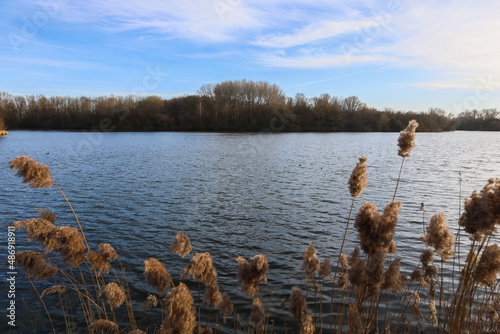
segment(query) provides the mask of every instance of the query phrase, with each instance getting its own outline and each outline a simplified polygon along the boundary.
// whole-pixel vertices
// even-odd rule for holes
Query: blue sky
[[[324,93],[341,97],[356,95],[370,107],[402,110],[425,111],[432,106],[456,113],[467,109],[500,108],[500,2],[496,0],[473,1],[467,0],[442,1],[416,0],[303,1],[293,0],[186,0],[178,1],[156,0],[47,0],[21,1],[2,1],[0,5],[0,91],[24,95],[32,94],[82,96],[145,94],[167,98],[195,93],[203,84],[239,79],[268,81],[277,84],[291,97],[298,93],[313,97]]]

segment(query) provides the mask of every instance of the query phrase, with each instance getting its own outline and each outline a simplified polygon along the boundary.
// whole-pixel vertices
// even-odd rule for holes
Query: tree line
[[[0,93],[0,127],[4,122],[9,129],[76,130],[129,131],[260,131],[267,129],[274,131],[345,131],[376,132],[399,131],[406,126],[411,119],[416,119],[420,124],[419,131],[449,131],[457,129],[470,130],[500,130],[499,112],[494,109],[466,111],[455,117],[448,115],[441,109],[432,108],[425,112],[406,112],[387,109],[379,110],[369,107],[355,96],[343,98],[323,94],[318,97],[308,98],[303,94],[298,94],[294,97],[287,97],[281,88],[276,85],[261,81],[235,80],[212,84],[203,85],[196,94],[166,99],[156,96],[118,96],[82,97],[31,95],[23,96]]]

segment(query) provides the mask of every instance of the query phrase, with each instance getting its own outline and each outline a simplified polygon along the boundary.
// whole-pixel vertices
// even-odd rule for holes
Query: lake
[[[17,156],[26,155],[46,164],[72,204],[81,222],[91,247],[95,249],[99,243],[107,242],[115,247],[124,265],[137,309],[152,289],[145,284],[143,261],[153,256],[164,263],[176,283],[190,258],[182,259],[170,251],[170,244],[178,231],[183,231],[190,237],[195,253],[210,252],[217,269],[221,291],[230,295],[243,322],[247,322],[251,303],[240,290],[236,258],[265,254],[269,262],[269,287],[260,287],[273,295],[271,317],[285,319],[289,329],[296,325],[288,311],[279,307],[281,299],[288,300],[292,286],[298,285],[305,289],[305,275],[302,269],[302,254],[312,241],[321,260],[327,256],[335,264],[351,204],[347,181],[360,156],[368,158],[368,187],[355,202],[353,217],[365,200],[376,203],[380,211],[392,199],[401,162],[397,152],[398,133],[283,133],[277,134],[221,133],[97,133],[24,131],[9,131],[9,135],[0,139],[0,209],[4,230],[9,222],[36,217],[33,209],[44,208],[54,211],[63,225],[75,225],[71,212],[56,188],[28,189],[8,166],[8,161]],[[396,199],[403,203],[395,238],[397,257],[402,259],[402,270],[408,273],[418,264],[418,257],[425,245],[418,239],[422,234],[422,215],[427,223],[434,213],[444,212],[452,230],[456,231],[459,214],[459,198],[481,189],[490,177],[500,177],[500,132],[456,132],[444,133],[417,133],[416,147],[405,161]],[[17,283],[19,306],[33,299],[29,283],[20,272]],[[346,253],[358,244],[355,230],[351,228],[346,241]],[[26,242],[25,234],[18,233],[18,249],[38,249]],[[29,332],[34,322],[19,322],[19,332]],[[6,254],[6,237],[1,242],[2,254]],[[282,320],[276,320],[276,331],[283,327]],[[160,321],[159,315],[149,314],[149,319]],[[2,305],[6,305],[5,292],[0,298]],[[3,269],[0,276],[4,282],[6,273]]]

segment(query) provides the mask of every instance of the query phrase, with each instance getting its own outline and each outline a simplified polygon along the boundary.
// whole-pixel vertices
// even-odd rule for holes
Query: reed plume
[[[55,276],[58,270],[57,268],[45,262],[42,254],[37,252],[31,251],[22,251],[16,253],[15,260],[21,267],[26,274],[33,277],[38,280],[45,280]]]
[[[359,237],[361,247],[366,254],[371,255],[375,255],[378,251],[395,252],[395,246],[393,240],[396,226],[398,221],[397,217],[400,212],[401,202],[397,201],[390,201],[386,206],[382,214],[377,211],[377,206],[367,201],[365,201],[359,211],[355,221],[355,227],[358,231],[358,239]]]
[[[209,306],[213,306],[217,307],[221,304],[222,298],[218,285],[208,285],[204,297],[204,302],[206,302]]]
[[[119,332],[119,328],[117,324],[113,322],[106,320],[102,319],[100,320],[95,321],[91,324],[90,324],[89,328],[91,331],[95,331],[99,333],[106,334],[118,334]]]
[[[437,324],[438,322],[436,309],[435,304],[435,300],[433,299],[431,299],[429,303],[429,318],[433,324]]]
[[[116,250],[108,243],[101,243],[98,248],[100,253],[110,262],[114,261],[118,256]]]
[[[235,260],[239,263],[238,270],[238,276],[242,283],[242,291],[246,293],[247,297],[251,297],[256,295],[258,291],[258,286],[260,281],[267,282],[266,273],[269,267],[269,265],[266,256],[261,254],[262,255],[257,255],[249,259],[248,261],[242,257],[239,257]]]
[[[200,253],[193,257],[188,265],[185,269],[181,276],[181,279],[188,279],[191,275],[196,282],[203,282],[207,286],[217,286],[217,273],[213,264],[211,255],[207,252],[208,253]]]
[[[350,265],[348,276],[350,281],[353,286],[359,288],[363,287],[366,281],[367,277],[366,268],[364,260],[359,256],[359,248],[355,247],[352,253],[349,261]]]
[[[401,259],[395,259],[389,263],[388,268],[384,274],[384,282],[381,287],[381,289],[388,290],[395,294],[400,293],[403,289],[405,285],[406,279],[406,275],[400,273]]]
[[[176,236],[173,241],[171,245],[171,248],[173,252],[179,254],[182,258],[192,251],[190,240],[187,236],[183,231],[180,231]]]
[[[59,293],[57,294],[61,294],[65,292],[66,291],[66,287],[61,285],[55,285],[51,287],[44,290],[41,295],[40,297],[44,297],[45,295]]]
[[[86,256],[87,260],[90,262],[92,267],[99,275],[104,274],[108,274],[111,268],[110,264],[107,260],[105,256],[98,252],[89,251]]]
[[[307,313],[307,307],[305,298],[300,288],[296,286],[295,285],[292,289],[290,297],[290,301],[289,310],[295,319],[298,319],[300,323]]]
[[[159,333],[171,333],[188,334],[192,333],[196,325],[193,302],[193,298],[191,293],[185,284],[181,283],[178,286],[173,288],[168,294],[165,299],[166,307],[166,316]]]
[[[63,256],[63,260],[71,267],[78,267],[83,261],[85,257],[85,250],[87,249],[84,238],[77,228],[72,227],[68,226],[63,226],[57,229],[57,237],[60,242],[59,248],[56,250]]]
[[[30,242],[34,240],[40,242],[43,246],[45,253],[59,249],[59,242],[57,236],[57,232],[58,228],[50,221],[42,218],[34,218],[21,221],[18,221],[13,224],[16,229],[21,230],[26,229],[27,235]]]
[[[366,163],[367,159],[364,155],[359,158],[359,161],[353,170],[350,177],[349,182],[349,187],[350,193],[353,198],[358,198],[361,194],[363,190],[367,187],[367,167]]]
[[[41,208],[38,208],[33,211],[39,213],[41,218],[49,221],[52,223],[53,223],[57,220],[57,216],[52,212],[49,210]]]
[[[321,264],[319,269],[318,274],[319,276],[324,278],[332,276],[331,275],[331,266],[329,258],[325,258]]]
[[[158,291],[159,294],[163,294],[169,286],[173,285],[173,283],[170,274],[161,262],[154,258],[150,258],[144,262],[145,266],[145,272],[146,282]]]
[[[310,244],[306,250],[303,255],[303,270],[305,271],[306,275],[306,279],[308,279],[315,276],[316,272],[318,272],[320,268],[320,261],[316,254],[316,250],[311,242]]]
[[[253,298],[251,317],[254,328],[261,328],[263,325],[265,317],[265,314],[262,303],[259,298]]]
[[[496,244],[485,247],[475,270],[475,280],[482,285],[491,287],[496,283],[497,276],[500,271],[500,247]]]
[[[367,266],[366,267],[366,284],[369,290],[370,295],[374,295],[378,293],[380,289],[384,282],[384,265],[386,253],[385,251],[379,251],[374,256],[370,258]]]
[[[350,304],[349,306],[348,319],[348,329],[347,333],[350,334],[363,334],[363,324],[359,313],[357,308],[354,304]]]
[[[426,229],[426,234],[420,239],[428,245],[433,246],[437,252],[441,255],[441,257],[444,261],[448,261],[450,257],[454,255],[453,249],[454,245],[454,238],[452,234],[449,230],[446,224],[446,218],[442,212],[432,216],[430,223]]]
[[[53,180],[49,169],[45,164],[39,163],[35,160],[29,157],[25,156],[19,156],[10,161],[10,170],[18,169],[16,176],[17,175],[23,177],[23,183],[27,183],[27,186],[34,188],[43,188],[52,186]]]
[[[226,320],[227,316],[232,314],[233,312],[233,304],[228,294],[227,293],[223,293],[221,303],[219,309],[223,316],[223,320],[225,324],[226,322]]]
[[[474,190],[470,198],[466,199],[464,203],[464,211],[461,216],[458,224],[463,227],[468,234],[479,234],[486,235],[495,231],[495,225],[500,224],[500,179],[496,178],[497,179],[490,178],[479,194]]]
[[[416,120],[411,120],[406,128],[402,131],[400,133],[398,140],[398,147],[399,145],[398,155],[404,158],[409,157],[411,151],[415,146],[415,131],[419,124]]]
[[[157,306],[158,302],[158,300],[156,296],[151,294],[149,294],[145,302],[144,303],[144,309],[148,309],[151,308],[151,309]]]
[[[315,332],[315,328],[312,317],[311,315],[306,315],[305,319],[304,320],[301,325],[300,330],[300,334],[314,334]]]
[[[125,302],[126,298],[125,292],[123,288],[116,283],[115,282],[111,282],[104,286],[101,290],[99,294],[100,297],[104,293],[109,304],[112,308],[117,308],[119,307]]]

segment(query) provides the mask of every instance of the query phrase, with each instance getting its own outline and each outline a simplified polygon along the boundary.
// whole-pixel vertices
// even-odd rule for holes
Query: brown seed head
[[[300,329],[300,334],[314,334],[315,332],[315,327],[313,322],[313,318],[310,315],[306,315],[306,316],[302,322]]]
[[[475,272],[475,280],[484,286],[492,286],[496,281],[497,276],[500,271],[500,247],[494,243],[493,245],[487,246],[484,250],[477,265]]]
[[[107,300],[111,307],[112,308],[117,308],[121,306],[125,301],[126,297],[124,289],[114,282],[110,283],[109,283],[100,290],[99,296],[102,296],[102,294],[105,294]]]
[[[384,265],[386,253],[383,251],[378,251],[374,257],[370,258],[368,264],[366,268],[367,286],[369,289],[370,295],[374,295],[378,293],[382,286],[384,282]]]
[[[156,296],[151,294],[149,294],[145,302],[144,303],[144,309],[148,309],[151,308],[151,309],[157,306],[158,302],[158,300]]]
[[[365,156],[361,156],[349,179],[349,187],[350,193],[353,198],[357,198],[367,186],[367,167],[366,163],[367,159]]]
[[[415,146],[415,131],[419,124],[415,120],[411,120],[405,130],[401,131],[398,140],[398,147],[399,145],[398,155],[404,158],[410,156],[410,152]]]
[[[366,269],[364,260],[359,257],[359,248],[356,247],[351,254],[349,274],[348,273],[349,280],[353,286],[359,288],[363,287],[366,283],[367,277]]]
[[[377,211],[377,206],[367,201],[365,201],[359,211],[355,221],[355,227],[358,231],[358,237],[360,241],[361,247],[366,254],[373,255],[379,251],[384,251],[393,253],[395,252],[395,248],[393,240],[396,226],[398,221],[397,217],[400,212],[401,202],[397,201],[392,201],[387,204],[382,214]]]
[[[233,312],[233,304],[230,299],[229,295],[227,293],[223,293],[222,296],[222,300],[219,309],[223,316],[223,320],[225,324],[226,322],[226,320],[227,316],[232,314]]]
[[[110,262],[114,261],[118,256],[116,251],[110,244],[106,243],[101,243],[98,248],[100,253]]]
[[[420,258],[421,261],[424,269],[429,265],[429,263],[433,262],[434,252],[432,249],[428,248],[427,248],[423,250],[421,255]]]
[[[337,283],[339,286],[339,290],[343,291],[347,289],[349,280],[348,281],[348,277],[343,273],[341,273],[339,274],[339,278],[337,282]]]
[[[348,257],[345,254],[341,254],[339,260],[342,267],[344,271],[347,271],[349,265],[349,261]],[[359,247],[358,250],[359,252]]]
[[[146,282],[158,291],[159,294],[163,294],[169,286],[173,285],[173,283],[170,274],[161,262],[154,258],[149,258],[151,259],[145,261],[145,272]]]
[[[204,296],[204,302],[206,302],[209,306],[213,306],[218,307],[222,301],[222,297],[218,286],[216,285],[214,286],[210,285],[206,287],[206,292]]]
[[[304,297],[300,288],[296,286],[294,286],[291,293],[290,298],[290,304],[289,309],[290,313],[294,316],[294,318],[299,320],[300,322],[307,313],[307,310],[306,301]]]
[[[411,281],[413,281],[417,282],[421,280],[421,271],[419,269],[415,269],[411,274],[410,277]]]
[[[100,253],[91,251],[89,251],[86,256],[87,260],[91,263],[92,268],[100,275],[109,273],[111,266],[109,262],[107,261],[105,256]]]
[[[433,322],[431,323],[437,324],[438,322],[438,320],[436,315],[436,311],[435,302],[433,298],[429,303],[429,319]]]
[[[452,234],[449,230],[446,224],[446,218],[442,212],[432,216],[429,226],[427,226],[426,230],[427,232],[425,236],[421,237],[421,240],[430,246],[433,246],[435,249],[441,256],[444,261],[448,261],[450,257],[454,255],[453,249],[454,243],[454,238]]]
[[[235,260],[239,263],[238,270],[238,276],[242,284],[242,291],[246,293],[247,297],[251,297],[256,295],[258,291],[258,286],[260,281],[267,282],[267,278],[266,273],[269,267],[269,265],[266,256],[261,254],[262,255],[257,255],[249,259],[248,261],[242,257],[239,257]]]
[[[43,245],[45,254],[46,253],[59,250],[59,246],[60,242],[57,236],[58,227],[48,220],[43,219],[39,218],[30,219],[21,221],[14,222],[15,228],[19,230],[26,229],[28,237],[28,241],[32,241],[34,240],[39,242]]]
[[[363,334],[363,324],[357,308],[354,304],[350,304],[349,308],[348,319],[348,329],[347,333],[350,334]]]
[[[263,308],[262,303],[259,298],[253,298],[251,318],[253,323],[254,328],[260,328],[263,326],[265,317],[265,313]]]
[[[318,274],[319,276],[324,278],[326,277],[330,277],[331,275],[331,266],[329,258],[325,258],[321,264],[320,267]]]
[[[49,288],[45,289],[42,293],[40,297],[44,297],[45,295],[57,293],[60,294],[64,293],[66,291],[66,287],[61,285],[56,285]]]
[[[191,334],[196,325],[193,303],[193,298],[191,293],[185,284],[181,283],[178,286],[173,288],[168,294],[165,299],[166,307],[166,318],[159,333],[168,333]]]
[[[320,261],[316,254],[315,248],[314,247],[312,243],[310,243],[310,244],[306,250],[303,255],[303,270],[305,271],[306,275],[306,279],[308,279],[315,276],[316,272],[318,272],[320,267]]]
[[[94,321],[89,327],[89,329],[98,332],[96,333],[107,334],[118,334],[119,332],[119,328],[117,324],[113,322],[106,320],[102,319],[100,320]]]
[[[464,227],[466,232],[472,234],[481,234],[486,235],[495,231],[495,226],[500,224],[500,178],[492,179],[488,179],[488,183],[482,189],[479,194],[475,191],[472,193],[471,197],[465,200],[464,207],[464,211],[459,221],[460,226]]]
[[[83,261],[85,257],[86,246],[83,238],[81,234],[77,228],[68,226],[63,226],[58,228],[56,236],[59,240],[60,244],[59,249],[56,250],[63,256],[63,260],[71,267],[78,267]]]
[[[217,274],[210,254],[208,253],[200,253],[193,257],[181,276],[181,279],[187,279],[192,275],[194,280],[198,282],[203,282],[207,286],[217,286]]]
[[[57,273],[58,269],[55,267],[45,262],[42,254],[37,252],[31,251],[20,251],[22,252],[17,252],[15,257],[16,261],[21,267],[28,275],[33,277],[38,280],[44,280],[48,279],[52,277]]]
[[[23,156],[19,156],[10,161],[10,169],[18,169],[17,175],[23,177],[23,183],[27,183],[27,186],[34,188],[43,188],[52,186],[53,180],[49,169],[45,164],[39,163],[35,160],[29,157]]]
[[[381,288],[385,290],[390,290],[393,294],[397,294],[401,292],[404,287],[403,277],[406,277],[400,273],[401,259],[394,259],[389,265],[384,275],[384,282]]]
[[[57,216],[49,210],[40,208],[38,208],[33,211],[39,213],[41,218],[49,221],[52,223],[53,223],[57,220]]]
[[[190,240],[187,236],[183,231],[180,231],[176,236],[173,241],[171,247],[171,248],[173,252],[178,254],[182,257],[184,257],[189,253],[192,251]]]

